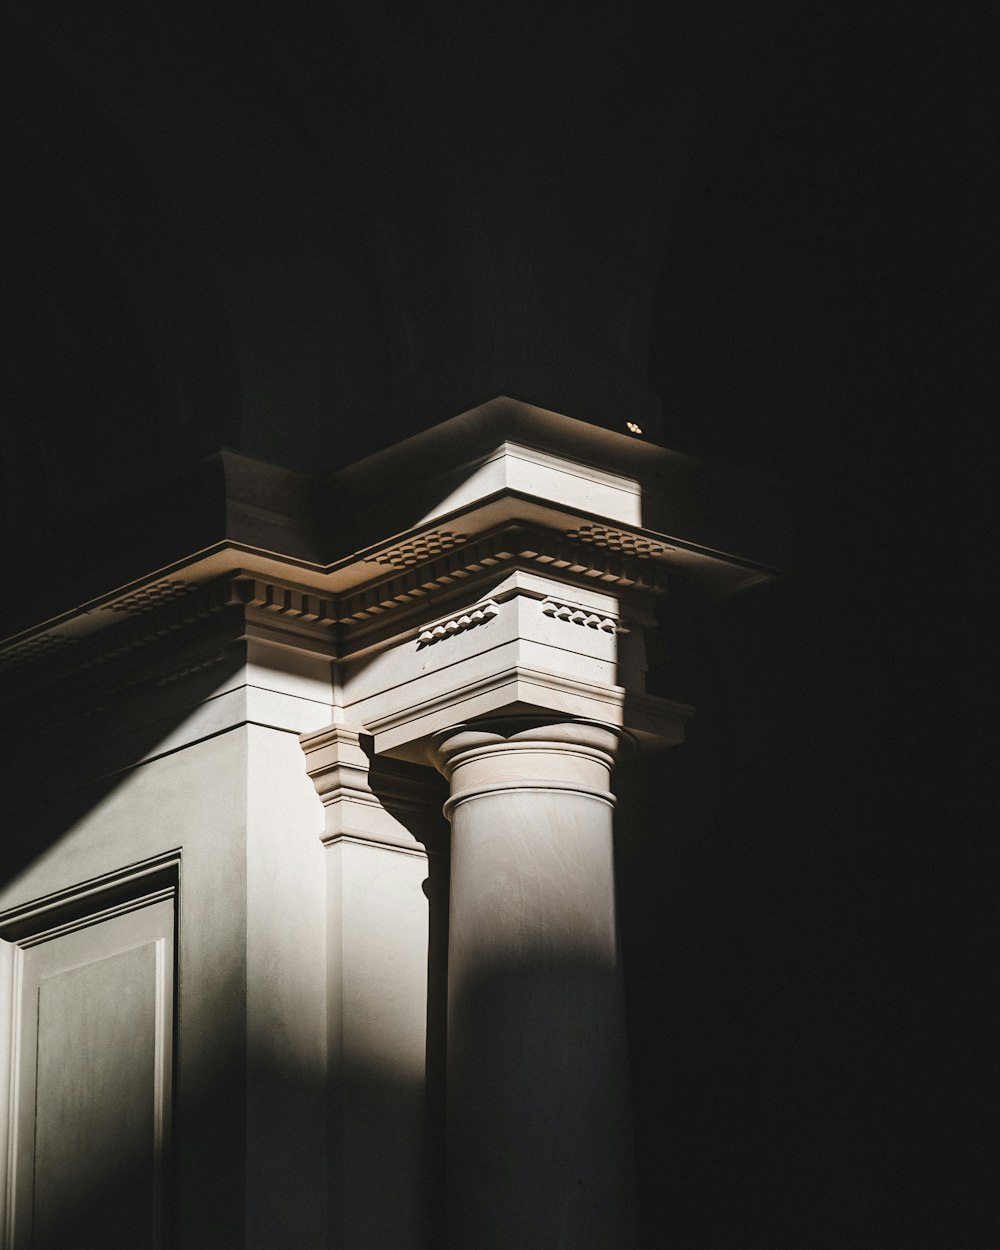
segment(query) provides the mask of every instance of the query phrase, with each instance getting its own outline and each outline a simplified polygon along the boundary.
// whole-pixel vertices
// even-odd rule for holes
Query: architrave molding
[[[427,759],[426,744],[434,734],[460,723],[500,715],[537,715],[541,712],[563,717],[577,717],[628,730],[645,749],[658,749],[683,742],[685,724],[696,709],[686,704],[654,696],[632,693],[619,686],[584,682],[562,674],[513,666],[472,683],[464,683],[397,710],[368,717],[365,723],[375,742],[376,751],[420,762]]]

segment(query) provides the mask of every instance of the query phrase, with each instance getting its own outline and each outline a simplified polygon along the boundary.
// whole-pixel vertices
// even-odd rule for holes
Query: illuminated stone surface
[[[690,708],[647,693],[644,637],[675,569],[719,593],[774,576],[748,518],[748,553],[726,549],[690,488],[706,474],[670,452],[501,398],[313,486],[237,456],[226,463],[228,534],[124,584],[95,587],[89,600],[18,636],[7,650],[6,704],[24,731],[10,751],[8,864],[0,899],[4,993],[15,1028],[4,1036],[1,1124],[15,1165],[37,1136],[34,1194],[12,1174],[1,1188],[16,1250],[27,1250],[30,1206],[50,1240],[70,1225],[106,1216],[130,1169],[129,1244],[200,1246],[403,1248],[437,1245],[446,1224],[454,1247],[626,1247],[634,1243],[635,1209],[627,1055],[615,912],[611,768],[618,754],[679,743]],[[176,908],[176,952],[149,962],[142,942],[120,963],[94,964],[94,994],[53,983],[43,997],[38,1038],[28,1036],[20,987],[33,951],[56,950],[68,923],[98,936],[123,906],[143,916],[153,880]],[[163,1092],[149,1157],[129,1142],[140,1129],[132,1104],[152,1062]],[[309,499],[338,488],[359,507],[325,531]],[[101,1179],[73,1143],[86,1138],[129,1162]],[[40,1089],[29,1098],[10,1077],[27,1046],[38,1048]],[[123,1012],[92,1028],[85,1010],[110,992]],[[55,785],[39,786],[39,770],[64,741]],[[129,1032],[143,1043],[127,1063],[114,1060]],[[55,1106],[66,1138],[52,1137]],[[69,1094],[89,1083],[91,1101]]]

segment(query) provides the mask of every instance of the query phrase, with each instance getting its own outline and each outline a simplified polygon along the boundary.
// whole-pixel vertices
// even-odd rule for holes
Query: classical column
[[[483,720],[438,732],[433,739],[437,764],[450,780],[451,796],[444,807],[452,822],[451,883],[448,973],[448,1164],[449,1246],[454,1250],[526,1247],[574,1250],[626,1250],[635,1243],[631,1126],[623,1000],[616,935],[610,772],[626,734],[605,724],[550,715],[546,718]]]

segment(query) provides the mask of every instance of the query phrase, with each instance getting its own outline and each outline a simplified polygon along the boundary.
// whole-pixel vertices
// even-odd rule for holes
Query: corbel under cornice
[[[428,769],[389,759],[377,759],[365,747],[365,734],[356,727],[338,724],[299,737],[306,760],[306,770],[325,808],[326,820],[322,841],[328,846],[343,842],[374,846],[407,854],[428,855],[441,854],[446,846],[447,826],[440,811],[448,790],[440,777]]]

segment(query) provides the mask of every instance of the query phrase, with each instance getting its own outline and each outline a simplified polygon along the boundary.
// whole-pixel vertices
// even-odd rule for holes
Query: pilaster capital
[[[374,757],[368,736],[358,727],[335,723],[319,731],[300,735],[300,744],[306,758],[306,770],[324,806],[326,819],[322,839],[327,846],[343,841],[362,842],[400,851],[434,854],[440,851],[445,830],[440,814],[443,796],[441,784],[431,769],[395,760]]]

